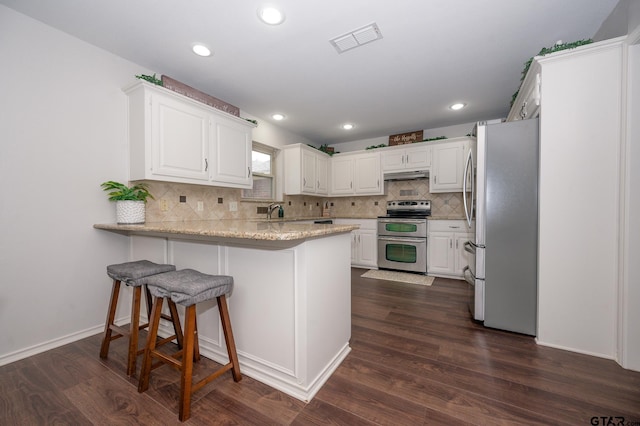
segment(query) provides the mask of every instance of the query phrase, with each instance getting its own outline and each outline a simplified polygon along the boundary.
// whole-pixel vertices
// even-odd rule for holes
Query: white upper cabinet
[[[364,152],[362,153],[350,153],[338,154],[333,157],[331,163],[331,186],[330,195],[338,196],[357,195],[382,195],[384,192],[384,187],[381,164],[380,152]]]
[[[328,195],[329,155],[302,144],[294,144],[283,147],[284,157],[284,193],[288,195],[298,195],[302,194],[311,195]]]
[[[336,156],[332,158],[331,177],[331,187],[330,191],[331,195],[353,195],[355,191],[353,186],[354,176],[354,165],[353,156],[344,155],[342,156]]]
[[[430,193],[454,192],[458,192],[462,191],[463,185],[464,161],[470,149],[472,149],[474,143],[470,137],[450,139],[445,142],[441,142],[432,144],[432,163],[430,177]]]
[[[395,147],[391,147],[383,150],[381,154],[383,172],[416,171],[424,171],[429,169],[431,165],[431,146],[426,143],[417,143],[410,145],[403,145]]]
[[[214,128],[211,161],[209,166],[211,170],[211,180],[231,186],[245,188],[252,188],[252,183],[251,167],[252,165],[252,147],[251,132],[247,132],[246,126],[242,123],[227,119],[223,117],[219,117],[217,121],[213,123]]]
[[[130,180],[154,180],[246,188],[251,188],[251,152],[252,142],[251,133],[254,125],[240,118],[225,113],[166,89],[143,81],[124,89],[129,99]]]
[[[520,88],[517,96],[512,105],[509,113],[507,117],[507,121],[511,121],[534,118],[539,116],[541,101],[541,69],[539,61],[533,61]]]

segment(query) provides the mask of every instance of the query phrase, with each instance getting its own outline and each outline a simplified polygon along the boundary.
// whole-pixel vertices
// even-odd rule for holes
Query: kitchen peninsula
[[[228,302],[242,373],[304,401],[309,401],[348,354],[351,331],[350,234],[358,226],[235,220],[204,220],[175,222],[148,222],[143,225],[96,224],[94,228],[121,234],[130,239],[132,260],[141,259],[175,264],[178,269],[191,268],[210,274],[230,275],[234,277],[234,290]],[[226,349],[215,302],[198,305],[198,330],[202,354],[218,362],[227,363]]]

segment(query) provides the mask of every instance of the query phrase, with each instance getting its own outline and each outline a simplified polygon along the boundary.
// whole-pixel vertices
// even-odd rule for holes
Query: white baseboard
[[[540,341],[537,337],[535,342],[539,345],[567,351],[596,357],[606,359],[614,360],[616,359],[612,356],[604,354],[581,350],[574,348]]]
[[[0,366],[6,365],[19,360],[68,344],[94,335],[103,331],[104,329],[104,323],[90,328],[63,336],[25,348],[11,353],[0,355]],[[98,351],[95,356],[99,356]]]

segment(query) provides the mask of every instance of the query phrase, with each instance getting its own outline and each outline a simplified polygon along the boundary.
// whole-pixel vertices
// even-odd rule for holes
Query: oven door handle
[[[379,219],[377,220],[381,223],[399,223],[406,224],[404,223],[418,224],[422,224],[426,223],[426,220],[417,220],[403,219],[399,220],[389,219]]]
[[[380,241],[405,242],[403,243],[426,243],[426,238],[421,238],[399,237],[391,237],[379,236],[378,239]]]

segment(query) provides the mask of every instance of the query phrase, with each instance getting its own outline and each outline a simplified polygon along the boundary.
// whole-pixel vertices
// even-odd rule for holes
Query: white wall
[[[254,119],[258,121],[258,126],[253,129],[252,136],[253,140],[264,144],[279,148],[285,145],[300,143],[306,144],[319,145],[312,141],[299,135],[295,134],[275,125],[264,119],[253,116],[245,111],[241,111],[241,116],[244,118]]]
[[[0,199],[0,269],[2,276],[0,296],[0,365],[100,332],[104,325],[111,283],[106,273],[106,265],[129,260],[130,245],[127,237],[93,229],[93,223],[115,222],[115,208],[98,185],[107,180],[128,181],[127,100],[120,88],[135,81],[135,74],[155,72],[113,55],[0,5],[0,94],[0,179],[4,182]],[[243,112],[243,117],[256,118],[260,123],[254,134],[255,140],[274,146],[309,141]],[[120,318],[128,317],[129,297],[121,294]]]
[[[634,30],[640,26],[640,1],[636,0],[620,0],[614,9],[601,26],[593,37],[594,41],[599,41],[613,38],[624,35],[631,34]]]
[[[0,178],[3,182],[0,209],[0,269],[2,273],[2,290],[0,294],[0,365],[82,336],[96,333],[104,324],[110,286],[105,270],[106,264],[124,261],[129,257],[129,246],[126,238],[92,229],[94,223],[115,221],[114,208],[98,185],[108,179],[127,181],[126,98],[119,88],[132,80],[134,74],[147,71],[138,66],[82,42],[0,5],[0,56],[2,60],[0,86]]]

